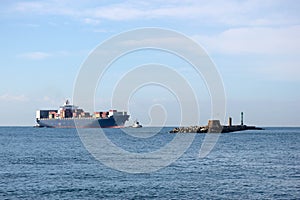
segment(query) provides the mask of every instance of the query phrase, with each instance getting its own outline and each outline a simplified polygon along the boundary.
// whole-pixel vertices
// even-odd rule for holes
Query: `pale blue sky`
[[[89,52],[105,40],[121,32],[142,27],[158,27],[170,29],[180,32],[192,38],[204,47],[218,68],[223,80],[227,98],[227,114],[233,117],[234,123],[239,123],[239,112],[244,111],[246,123],[264,126],[300,126],[300,36],[300,4],[298,0],[290,1],[255,1],[176,1],[115,1],[101,0],[74,1],[68,0],[20,1],[2,0],[0,6],[0,22],[1,26],[0,49],[1,56],[0,63],[0,106],[1,110],[0,125],[35,125],[35,110],[41,108],[56,108],[67,98],[72,98],[73,85],[82,63],[87,57]],[[116,67],[111,69],[106,81],[122,76],[122,70],[118,70],[117,64],[127,67],[150,62],[159,62],[173,66],[185,76],[192,84],[198,84],[197,79],[187,64],[169,55],[152,52],[147,52],[142,55],[138,53],[121,59],[115,63]],[[149,87],[134,96],[130,105],[131,114],[143,123],[148,124],[147,112],[142,109],[160,100],[153,99],[153,93],[157,92],[162,98],[160,103],[167,102],[166,110],[172,110],[172,95],[168,94],[163,95],[164,90]],[[112,83],[101,85],[97,98],[102,100],[96,104],[99,109],[109,109],[109,102]],[[194,89],[200,91],[202,99],[199,103],[203,116],[201,122],[205,123],[209,117],[209,95],[201,87]],[[174,124],[177,119],[170,116],[169,124]]]

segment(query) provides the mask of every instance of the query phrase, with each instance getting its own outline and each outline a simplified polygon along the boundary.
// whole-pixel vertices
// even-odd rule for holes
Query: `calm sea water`
[[[201,159],[197,157],[204,135],[198,133],[193,143],[183,156],[169,166],[152,173],[133,174],[117,171],[107,167],[92,157],[84,147],[75,129],[54,129],[23,127],[0,127],[0,199],[134,199],[243,199],[300,199],[300,128],[268,128],[262,131],[250,131],[222,134],[212,152],[205,158]],[[167,133],[172,128],[164,128],[153,137],[137,139],[127,135],[118,129],[107,129],[107,135],[116,144],[126,150],[138,152],[147,151],[162,147],[173,139],[174,135]],[[150,134],[157,130],[153,128],[143,128],[138,130],[142,134]]]

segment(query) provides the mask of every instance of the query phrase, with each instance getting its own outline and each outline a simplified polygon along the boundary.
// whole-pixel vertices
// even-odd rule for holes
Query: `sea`
[[[154,159],[164,159],[164,155],[145,161],[145,170],[137,173],[119,169],[107,164],[108,159],[111,165],[116,162],[122,162],[125,169],[132,164],[125,155],[116,157],[106,153],[106,146],[98,145],[103,150],[100,156],[104,156],[106,160],[97,159],[86,147],[76,129],[61,129],[22,127],[0,127],[0,199],[300,199],[300,128],[274,127],[265,127],[265,130],[250,130],[241,132],[225,133],[220,135],[214,147],[206,157],[199,157],[199,150],[207,134],[195,134],[192,142],[181,156],[167,165],[153,171],[146,170],[158,161]],[[176,135],[168,132],[174,127],[146,127],[139,129],[102,129],[105,136],[114,146],[136,155],[144,153],[157,152],[173,141]]]

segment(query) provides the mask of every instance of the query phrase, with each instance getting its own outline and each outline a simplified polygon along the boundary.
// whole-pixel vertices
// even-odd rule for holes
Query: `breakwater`
[[[170,133],[224,133],[240,131],[251,130],[263,130],[262,128],[254,126],[240,125],[231,125],[231,123],[230,122],[228,126],[224,125],[221,125],[219,120],[209,120],[208,125],[204,126],[197,126],[181,127],[177,127],[171,130]]]

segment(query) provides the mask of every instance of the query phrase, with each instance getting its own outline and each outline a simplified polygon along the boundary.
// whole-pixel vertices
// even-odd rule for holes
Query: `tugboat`
[[[136,120],[135,120],[132,126],[129,127],[136,128],[140,128],[143,126]]]

